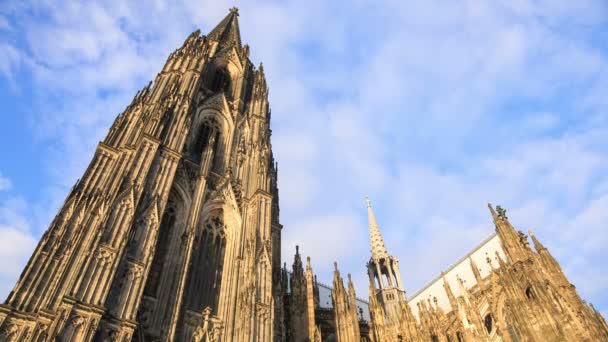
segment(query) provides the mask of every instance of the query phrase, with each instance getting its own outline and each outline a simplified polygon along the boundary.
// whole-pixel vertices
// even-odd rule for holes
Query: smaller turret
[[[447,294],[452,310],[457,310],[458,307],[457,300],[452,290],[450,285],[447,280],[444,272],[440,273],[442,274],[443,286]]]
[[[400,302],[405,301],[406,299],[401,280],[398,261],[396,258],[389,254],[381,234],[373,212],[370,199],[366,197],[366,203],[369,223],[371,250],[371,257],[367,265],[369,278],[375,289],[377,298],[388,318],[393,321],[398,321],[400,316]]]
[[[508,220],[505,209],[500,206],[497,206],[495,211],[491,204],[488,204],[496,229],[496,231],[500,238],[503,249],[508,258],[511,263],[514,263],[526,260],[530,257],[530,251],[521,235],[515,229]]]
[[[530,229],[528,231],[529,235],[532,240],[534,245],[534,249],[536,250],[540,264],[543,268],[543,269],[549,276],[554,282],[560,286],[570,286],[570,283],[564,273],[556,259],[552,255],[548,250],[536,237]]]

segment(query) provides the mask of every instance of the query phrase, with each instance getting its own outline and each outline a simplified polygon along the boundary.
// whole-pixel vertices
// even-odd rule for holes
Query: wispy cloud
[[[10,179],[5,177],[0,173],[0,191],[3,191],[8,190],[12,187],[12,183]]]
[[[0,269],[0,293],[7,295],[13,287],[16,280],[34,249],[37,240],[30,230],[30,223],[27,217],[27,204],[22,198],[11,198],[0,203],[0,257],[3,261],[3,265]]]

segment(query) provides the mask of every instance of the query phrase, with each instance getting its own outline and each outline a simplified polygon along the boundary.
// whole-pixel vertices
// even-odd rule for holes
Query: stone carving
[[[153,82],[144,87],[113,123],[104,141],[100,143],[89,167],[71,191],[65,203],[41,241],[5,303],[0,305],[0,341],[134,341],[317,341],[337,339],[344,341],[476,341],[480,340],[563,341],[608,341],[608,327],[599,313],[582,301],[547,249],[531,234],[534,252],[523,233],[517,233],[509,223],[504,209],[497,206],[496,230],[504,247],[504,259],[489,260],[484,277],[471,259],[470,264],[476,283],[470,287],[459,280],[457,296],[449,289],[451,310],[443,311],[439,297],[429,297],[411,306],[419,311],[414,315],[406,298],[397,259],[388,252],[369,203],[371,254],[367,267],[370,283],[369,305],[356,298],[350,275],[345,285],[336,266],[330,307],[321,307],[320,288],[309,260],[305,269],[297,249],[291,275],[280,267],[281,225],[279,218],[278,169],[272,152],[268,90],[262,63],[257,69],[249,59],[249,46],[242,46],[236,7],[206,36],[195,30],[171,56]],[[211,90],[207,86],[217,66],[227,68],[217,80],[222,89]],[[492,329],[485,329],[486,316],[491,318]]]
[[[202,315],[202,321],[200,325],[195,330],[192,337],[191,342],[213,342],[220,341],[223,328],[222,322],[219,318],[211,316],[212,310],[209,306],[203,310]]]
[[[501,219],[506,220],[508,219],[506,215],[506,210],[501,207],[502,206],[498,206],[497,205],[496,210],[498,214],[498,217]]]

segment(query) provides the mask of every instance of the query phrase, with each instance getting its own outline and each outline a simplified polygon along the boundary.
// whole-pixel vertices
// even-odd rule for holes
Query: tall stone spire
[[[371,202],[366,195],[365,201],[366,199],[367,210],[369,223],[371,248],[372,258],[376,260],[380,260],[381,258],[385,258],[389,256],[388,252],[381,234],[372,209]]]
[[[234,7],[230,9],[229,14],[208,34],[208,38],[217,41],[221,44],[225,44],[228,46],[234,46],[240,49],[241,45],[241,41],[239,25],[238,20],[238,8]]]
[[[495,226],[497,235],[498,235],[505,253],[508,258],[509,262],[513,263],[525,260],[529,258],[530,249],[527,244],[527,240],[522,232],[518,232],[510,223],[506,214],[506,210],[500,206],[496,206],[496,211],[490,203],[488,203],[488,207],[491,213]]]
[[[405,292],[402,285],[398,263],[398,260],[389,254],[387,250],[374,215],[369,198],[366,197],[367,210],[368,214],[370,234],[371,252],[371,258],[367,265],[370,282],[375,293],[370,293],[370,297],[375,295],[385,314],[389,321],[397,321],[401,313],[401,302],[406,301]]]
[[[0,341],[37,341],[41,340],[84,341],[98,340],[127,341],[136,340],[191,341],[202,337],[222,341],[273,341],[284,321],[278,308],[282,302],[280,260],[281,227],[278,216],[277,177],[271,144],[267,86],[262,72],[257,71],[248,56],[248,49],[241,45],[237,9],[233,9],[207,36],[201,36],[198,30],[189,35],[182,46],[170,54],[161,72],[133,100],[115,120],[106,137],[98,146],[86,171],[71,192],[37,248],[5,304],[0,304]],[[295,267],[303,274],[300,256]],[[241,145],[247,147],[247,153],[237,149]]]

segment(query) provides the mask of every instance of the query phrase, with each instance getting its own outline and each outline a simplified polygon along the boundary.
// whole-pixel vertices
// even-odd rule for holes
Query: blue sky
[[[364,195],[370,196],[389,251],[399,258],[406,290],[411,294],[494,231],[486,202],[506,206],[511,222],[523,231],[530,227],[560,262],[583,297],[608,316],[608,139],[608,8],[603,1],[476,1],[262,1],[238,3],[227,1],[105,1],[101,2],[3,1],[0,5],[0,103],[3,109],[0,150],[0,298],[7,295],[36,244],[71,187],[89,162],[96,144],[136,92],[159,72],[165,59],[196,27],[207,33],[235,5],[239,6],[242,39],[251,45],[253,63],[263,62],[270,87],[274,149],[279,165],[284,260],[290,265],[296,244],[310,257],[321,281],[330,282],[332,262],[337,260],[343,273],[352,272],[361,298],[367,296],[365,269],[369,248]]]

